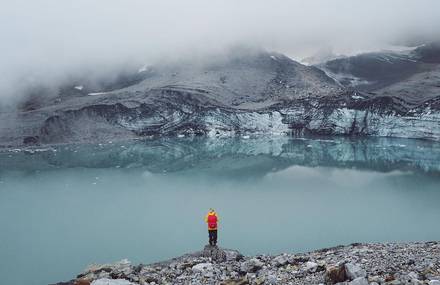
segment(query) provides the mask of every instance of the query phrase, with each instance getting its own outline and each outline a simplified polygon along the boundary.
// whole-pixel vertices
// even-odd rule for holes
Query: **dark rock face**
[[[25,137],[23,140],[23,144],[28,145],[34,145],[38,143],[39,141],[39,136],[28,136],[30,137]]]
[[[0,113],[0,118],[4,123],[0,128],[0,146],[14,146],[39,143],[46,144],[80,142],[102,142],[111,140],[150,136],[190,136],[201,135],[213,137],[244,135],[300,135],[314,134],[360,136],[379,136],[440,139],[440,94],[437,87],[422,80],[434,82],[437,70],[435,65],[414,60],[415,54],[404,58],[389,55],[391,63],[375,54],[327,63],[326,68],[335,65],[333,72],[351,72],[358,69],[367,80],[376,80],[376,86],[364,90],[374,89],[377,94],[357,92],[343,86],[316,67],[304,66],[280,54],[259,52],[233,54],[226,59],[216,59],[202,65],[191,63],[161,67],[149,70],[147,75],[135,80],[124,79],[124,84],[118,89],[102,93],[77,94],[71,97],[62,95],[46,106],[37,107],[17,114]],[[427,71],[432,79],[421,79]],[[379,65],[370,66],[371,59]],[[347,70],[344,60],[350,62]],[[422,99],[419,94],[427,94]],[[380,74],[379,70],[389,75]]]
[[[202,94],[197,98],[192,94],[181,94],[184,99],[175,97],[175,102],[157,102],[151,105],[144,103],[131,107],[118,103],[107,105],[102,104],[89,106],[76,110],[69,110],[46,119],[39,132],[42,143],[64,143],[78,140],[78,138],[91,141],[120,136],[130,137],[141,136],[183,136],[203,135],[213,137],[241,135],[271,135],[276,134],[300,136],[307,135],[387,136],[392,137],[425,138],[436,140],[440,138],[440,117],[439,108],[440,96],[412,109],[398,98],[384,97],[368,97],[362,93],[343,93],[337,97],[310,99],[304,99],[274,104],[269,107],[253,110],[234,109],[230,107],[217,107],[207,102],[204,106],[197,101],[204,98]]]
[[[427,63],[440,63],[440,52],[439,54],[440,46],[440,42],[435,42],[429,44],[423,45],[417,48],[413,53],[414,57],[416,58],[420,61]]]
[[[226,261],[227,257],[226,256],[226,252],[223,250],[216,246],[206,245],[202,253],[202,256],[210,258],[215,261],[221,262]]]
[[[373,91],[402,80],[410,76],[427,68],[427,66],[424,67],[423,64],[412,59],[410,55],[388,52],[375,52],[331,60],[325,63],[322,67],[333,74],[344,86],[355,87],[362,91]]]
[[[379,52],[367,53],[349,57],[345,57],[327,61],[319,65],[330,76],[346,87],[354,88],[360,91],[368,92],[375,96],[387,96],[396,97],[405,102],[414,106],[439,96],[440,84],[440,43],[430,43],[411,50],[398,52]]]

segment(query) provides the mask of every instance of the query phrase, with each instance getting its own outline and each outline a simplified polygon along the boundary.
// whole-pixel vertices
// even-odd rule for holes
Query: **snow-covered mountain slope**
[[[244,52],[240,51],[223,58],[215,58],[205,62],[182,62],[178,64],[160,66],[149,70],[150,74],[146,79],[137,84],[118,91],[118,93],[123,92],[138,93],[155,89],[175,91],[203,93],[206,97],[230,107],[239,108],[250,105],[254,103],[270,105],[281,100],[289,100],[301,98],[334,95],[339,93],[343,90],[330,78],[317,68],[302,65],[281,54],[251,51]]]
[[[331,60],[319,65],[326,73],[344,86],[366,92],[371,92],[377,95],[384,96],[397,96],[412,103],[417,104],[440,95],[438,88],[440,85],[438,75],[440,71],[440,43],[430,43],[432,44],[423,45],[412,50],[397,52],[376,52],[363,54]]]
[[[280,54],[261,52],[237,52],[222,59],[218,58],[203,62],[183,62],[147,68],[135,73],[142,79],[121,81],[118,89],[102,89],[88,92],[86,86],[79,90],[73,83],[70,92],[76,92],[73,97],[63,90],[60,95],[47,101],[44,106],[18,112],[0,112],[0,146],[10,146],[51,143],[96,142],[146,136],[181,136],[204,135],[210,136],[257,135],[305,135],[309,134],[390,136],[415,138],[440,139],[440,97],[435,86],[424,89],[429,93],[416,100],[406,100],[402,93],[394,94],[393,84],[399,83],[396,78],[387,81],[388,85],[381,85],[380,94],[355,91],[340,84],[316,67],[302,65]],[[395,58],[402,68],[412,63]],[[415,84],[420,84],[422,80],[414,78]]]
[[[440,96],[440,64],[428,71],[417,73],[401,81],[392,84],[374,91],[375,94],[381,96],[397,96],[400,98],[404,99],[406,103],[412,106],[416,106],[431,98],[434,98]]]

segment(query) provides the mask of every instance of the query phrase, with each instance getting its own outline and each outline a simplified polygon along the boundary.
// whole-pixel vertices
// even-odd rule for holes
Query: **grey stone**
[[[366,271],[359,266],[359,265],[351,263],[347,263],[346,265],[345,263],[345,268],[347,276],[349,279],[353,280],[360,277],[366,277]]]
[[[253,258],[249,260],[242,263],[240,267],[240,269],[242,272],[253,273],[261,269],[264,265],[264,263],[260,261],[260,260],[256,258]]]
[[[410,272],[408,275],[409,278],[412,279],[419,279],[419,275],[415,272]]]
[[[304,269],[305,271],[309,271],[314,272],[318,268],[318,264],[314,262],[309,261],[305,263]]]
[[[271,274],[269,275],[268,275],[266,279],[267,283],[272,284],[277,284],[278,282],[276,275],[272,274]]]
[[[285,255],[280,255],[276,257],[272,260],[272,264],[276,266],[283,266],[288,263],[288,257]]]
[[[364,277],[359,277],[357,278],[356,278],[350,282],[349,281],[349,285],[367,285],[369,284],[366,278]]]
[[[220,262],[227,260],[227,255],[226,251],[222,249],[217,246],[206,245],[203,251],[202,252],[202,256],[211,258],[213,260]],[[239,254],[237,251],[237,255]]]
[[[75,280],[68,283],[60,283],[56,285],[71,285],[76,284],[89,285],[92,280],[126,280],[124,281],[112,281],[114,285],[120,285],[114,282],[129,282],[141,285],[162,284],[173,284],[177,285],[192,284],[223,284],[227,285],[250,284],[260,285],[265,284],[289,284],[293,285],[312,284],[321,284],[325,279],[325,284],[354,285],[364,285],[369,282],[373,285],[383,284],[392,285],[440,285],[437,277],[440,267],[438,263],[440,252],[429,243],[410,243],[392,244],[368,244],[344,246],[329,250],[320,250],[304,254],[293,259],[293,255],[285,254],[276,256],[262,255],[256,257],[237,260],[235,257],[218,262],[213,260],[211,256],[204,256],[202,251],[190,254],[160,263],[134,266],[126,261],[113,264],[91,266]],[[345,275],[346,267],[350,270],[352,276],[359,275],[365,275],[363,268],[367,270],[369,274],[367,282],[365,277],[359,277],[352,279]],[[295,262],[282,266],[277,266],[285,261],[278,256],[284,256]],[[408,263],[409,255],[415,262]],[[326,273],[317,273],[325,267]],[[330,267],[326,264],[337,264]],[[423,281],[414,278],[419,276]]]
[[[110,279],[104,278],[102,279],[98,279],[92,282],[91,285],[135,285],[135,283],[133,283],[127,280],[123,279]]]
[[[243,258],[243,256],[239,251],[235,250],[227,250],[225,249],[224,251],[226,255],[226,260],[229,261],[238,261]]]
[[[373,275],[375,276],[370,276],[368,277],[368,281],[371,283],[384,283],[384,279],[381,277],[377,275]]]
[[[205,273],[207,271],[211,271],[213,270],[213,266],[212,263],[200,263],[198,264],[197,264],[192,267],[192,271],[195,272]]]

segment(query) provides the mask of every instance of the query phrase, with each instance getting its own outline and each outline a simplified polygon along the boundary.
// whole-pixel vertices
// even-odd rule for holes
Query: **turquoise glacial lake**
[[[299,252],[357,242],[423,241],[440,239],[440,143],[418,140],[373,138],[367,139],[329,138],[310,138],[296,139],[281,137],[252,139],[197,139],[181,138],[111,143],[96,145],[73,145],[0,151],[0,274],[2,284],[49,284],[72,279],[90,263],[110,263],[126,258],[135,263],[151,263],[201,249],[207,242],[207,231],[203,219],[210,206],[216,209],[220,216],[219,246],[236,249],[247,255],[268,253]]]

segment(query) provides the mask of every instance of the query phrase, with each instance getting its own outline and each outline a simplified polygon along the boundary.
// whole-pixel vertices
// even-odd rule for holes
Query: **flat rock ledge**
[[[228,285],[251,284],[311,284],[370,285],[388,284],[392,285],[409,284],[414,285],[419,284],[440,285],[440,242],[418,242],[414,243],[394,243],[354,244],[324,249],[302,254],[292,254],[245,256],[236,251],[207,246],[202,251],[189,254],[168,261],[146,265],[132,265],[127,259],[113,264],[91,265],[75,279],[68,282],[57,283],[56,285],[117,285],[172,284],[219,284]]]

